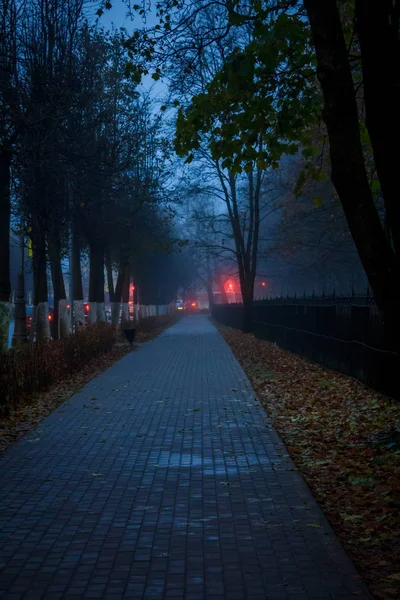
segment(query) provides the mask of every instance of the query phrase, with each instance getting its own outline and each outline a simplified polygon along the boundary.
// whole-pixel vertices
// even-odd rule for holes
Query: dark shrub
[[[38,343],[19,349],[12,349],[0,355],[0,416],[7,416],[11,408],[16,408],[21,401],[25,400],[34,394],[48,389],[51,385],[61,382],[69,375],[79,371],[84,367],[94,358],[110,351],[115,343],[115,337],[110,325],[100,323],[86,328],[64,339]]]

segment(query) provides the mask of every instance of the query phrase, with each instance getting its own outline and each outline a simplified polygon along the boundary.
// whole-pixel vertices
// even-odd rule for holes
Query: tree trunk
[[[209,303],[209,310],[212,311],[214,304],[213,282],[213,276],[211,268],[209,255],[208,254],[206,259],[207,279],[207,283],[206,281],[208,299]]]
[[[26,324],[26,310],[25,289],[24,272],[25,274],[24,265],[24,236],[22,236],[21,253],[21,269],[18,276],[18,284],[16,294],[14,317],[14,329],[12,341],[13,347],[17,347],[22,346],[27,343],[28,339]]]
[[[84,314],[83,291],[82,279],[81,262],[80,240],[78,235],[74,234],[73,245],[72,249],[73,253],[72,257],[73,265],[73,306],[75,325],[76,330],[83,327],[85,322]]]
[[[253,290],[251,284],[250,277],[247,277],[244,282],[242,289],[243,309],[243,323],[242,328],[243,332],[247,333],[252,331],[253,307]]]
[[[125,280],[127,275],[128,269],[126,262],[122,256],[121,258],[118,272],[118,276],[114,292],[114,300],[111,305],[111,319],[113,328],[117,329],[119,322],[120,318],[121,306],[122,292]]]
[[[115,301],[114,283],[113,279],[111,254],[109,250],[105,252],[105,262],[107,278],[107,282],[109,294],[110,303]]]
[[[7,350],[8,346],[8,336],[10,317],[10,307],[9,303],[11,290],[10,279],[10,215],[11,211],[10,196],[10,168],[11,160],[10,153],[6,150],[0,151],[0,352]]]
[[[400,255],[400,204],[398,200],[398,167],[400,160],[398,141],[400,137],[400,116],[399,112],[400,98],[400,46],[398,26],[398,20],[393,20],[393,2],[381,0],[378,4],[375,0],[356,0],[355,6],[356,23],[361,52],[364,98],[366,114],[366,123],[372,145],[373,155],[385,205],[392,239],[396,254]]]
[[[122,334],[124,329],[130,326],[129,303],[130,279],[129,270],[127,270],[126,275],[124,281],[122,293],[122,309],[121,322],[121,326]]]
[[[124,287],[124,283],[127,277],[128,273],[128,265],[122,260],[121,260],[118,273],[118,276],[115,288],[115,301],[116,301],[120,303],[122,298],[122,294]]]
[[[112,263],[110,251],[106,251],[105,260],[107,276],[109,295],[111,310],[111,325],[115,330],[118,326],[120,307],[120,296],[118,301],[117,293],[118,279],[117,284],[114,290],[114,283],[112,269]],[[118,277],[119,279],[120,274],[119,272]]]
[[[51,326],[53,339],[63,338],[70,334],[70,329],[67,309],[66,294],[65,286],[61,263],[61,244],[58,231],[52,231],[48,236],[48,250],[51,269],[53,289],[54,293],[54,311]]]
[[[0,301],[0,352],[6,352],[8,348],[8,340],[10,321],[10,306],[9,302],[4,302]]]
[[[211,279],[207,279],[207,293],[209,304],[209,309],[211,312],[214,306],[214,299],[213,284],[212,277]]]
[[[317,59],[317,71],[324,97],[324,117],[330,142],[331,178],[342,204],[349,227],[378,306],[382,313],[387,330],[394,340],[398,340],[400,329],[400,321],[395,292],[400,276],[398,261],[387,240],[374,203],[366,172],[360,137],[357,107],[351,71],[336,0],[304,0],[310,23]]]
[[[221,303],[224,304],[228,304],[228,299],[225,287],[226,280],[222,281],[221,277],[219,283],[220,287],[221,299]]]
[[[97,310],[97,322],[106,322],[105,305],[105,300],[104,277],[104,251],[102,247],[99,251],[98,279],[97,284],[97,302],[96,306]]]
[[[251,298],[248,302],[247,300],[243,302],[243,321],[242,330],[244,333],[248,333],[252,331],[252,318],[253,320],[252,311],[252,300]]]
[[[45,240],[45,228],[42,219],[34,215],[32,226],[32,244],[33,256],[32,260],[33,270],[34,295],[35,317],[35,328],[36,340],[39,341],[50,338],[50,330],[48,300],[47,273],[46,251]],[[32,326],[34,320],[32,317]]]
[[[105,321],[104,302],[104,252],[102,247],[96,243],[90,243],[90,266],[89,289],[89,311],[88,320],[89,324],[93,324],[99,321]]]
[[[37,306],[33,305],[32,317],[31,321],[31,325],[29,330],[29,334],[28,341],[30,345],[33,344],[36,338],[37,315]]]

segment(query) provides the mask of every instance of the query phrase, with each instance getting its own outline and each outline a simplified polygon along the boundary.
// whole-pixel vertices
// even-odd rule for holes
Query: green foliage
[[[299,175],[295,187],[294,192],[297,198],[301,195],[304,186],[307,181],[319,182],[326,180],[328,176],[326,172],[321,169],[321,168],[310,161],[306,163],[305,167],[302,170]]]
[[[361,120],[359,124],[360,130],[361,144],[362,142],[363,147],[367,150],[369,154],[372,154],[373,150],[372,151],[372,146],[368,130],[365,121]]]
[[[318,208],[322,207],[324,202],[323,201],[322,197],[318,196],[316,197],[314,197],[312,202],[314,203],[312,204]]]
[[[315,83],[315,69],[309,31],[306,23],[296,15],[281,13],[273,20],[256,20],[254,30],[254,38],[242,49],[236,47],[222,68],[208,85],[205,92],[194,96],[189,108],[179,110],[176,130],[175,149],[179,156],[191,156],[191,152],[199,149],[201,143],[206,139],[214,159],[223,159],[223,166],[235,172],[277,165],[282,154],[293,154],[297,152],[300,144],[304,148],[303,152],[311,156],[316,152],[313,148],[308,148],[310,141],[307,132],[319,119],[321,99]],[[234,24],[242,18],[234,14],[230,17]]]
[[[304,158],[312,158],[316,156],[318,152],[318,148],[314,147],[311,147],[303,149],[302,154]]]
[[[375,198],[380,191],[381,191],[381,187],[380,183],[378,179],[373,179],[370,184],[371,190]]]

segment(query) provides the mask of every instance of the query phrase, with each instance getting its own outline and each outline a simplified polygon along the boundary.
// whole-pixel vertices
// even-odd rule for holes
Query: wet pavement
[[[247,379],[230,350],[206,316],[187,317],[156,339],[125,357],[95,379],[43,421],[38,428],[15,444],[0,461],[0,598],[9,599],[153,599],[300,600],[365,599],[369,597],[354,568],[319,509],[256,398]]]

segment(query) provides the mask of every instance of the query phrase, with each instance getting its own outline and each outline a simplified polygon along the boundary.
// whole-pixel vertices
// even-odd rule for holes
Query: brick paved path
[[[110,368],[50,415],[37,429],[15,444],[0,462],[0,597],[7,600],[28,599],[131,599],[242,600],[364,599],[369,598],[354,570],[256,400],[245,375],[221,337],[205,317],[189,317]]]

